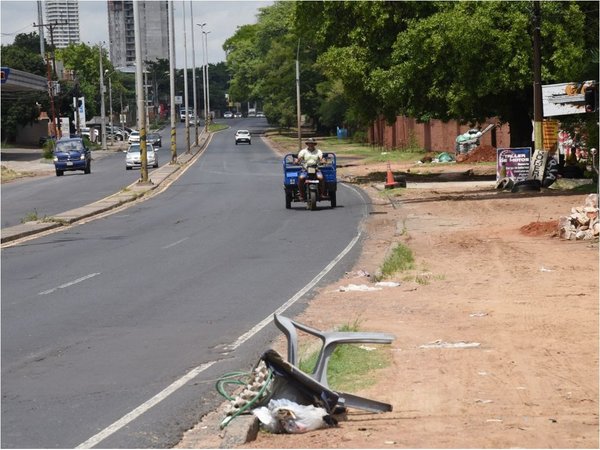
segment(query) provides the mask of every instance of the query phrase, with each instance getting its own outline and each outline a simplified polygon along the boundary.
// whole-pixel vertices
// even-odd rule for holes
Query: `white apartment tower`
[[[108,0],[108,17],[110,48],[110,60],[115,67],[133,67],[136,59],[135,50],[135,32],[132,0]],[[169,55],[168,46],[168,0],[152,1],[135,0],[139,2],[141,25],[142,61],[154,61],[158,59],[168,59]]]
[[[78,0],[45,0],[45,24],[51,27],[46,32],[46,40],[49,44],[53,44],[57,48],[64,48],[73,43],[80,43],[79,8]]]

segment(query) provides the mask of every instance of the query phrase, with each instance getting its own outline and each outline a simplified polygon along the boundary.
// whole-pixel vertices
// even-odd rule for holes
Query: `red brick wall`
[[[440,120],[434,120],[424,123],[418,123],[415,119],[403,116],[398,116],[394,125],[388,125],[383,117],[373,123],[369,134],[369,142],[374,145],[381,146],[388,150],[401,149],[415,145],[428,151],[443,152],[454,152],[456,136],[468,131],[471,127],[467,125],[462,125],[455,121],[444,122]],[[496,138],[495,146],[499,148],[510,147],[509,127],[506,123],[486,133],[481,139],[481,145],[493,145],[492,139],[495,132]],[[482,129],[490,123],[498,123],[498,119],[490,119],[480,125]]]

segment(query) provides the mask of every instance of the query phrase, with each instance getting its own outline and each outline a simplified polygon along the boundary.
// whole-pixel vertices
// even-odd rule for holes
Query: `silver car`
[[[126,155],[126,170],[130,170],[133,168],[141,168],[141,149],[140,144],[133,144],[129,146]],[[150,144],[146,144],[147,156],[147,166],[151,166],[155,168],[159,167],[158,157],[154,149],[154,147]]]

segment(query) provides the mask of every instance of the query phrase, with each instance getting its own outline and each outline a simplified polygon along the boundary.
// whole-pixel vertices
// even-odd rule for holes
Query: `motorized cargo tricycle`
[[[304,167],[296,162],[297,154],[287,153],[283,160],[284,180],[285,202],[286,208],[290,209],[293,202],[306,202],[306,209],[315,210],[318,201],[329,201],[332,209],[336,207],[336,193],[337,189],[336,166],[336,154],[329,152],[323,152],[323,160],[325,161],[317,166]],[[302,196],[299,190],[299,177],[302,171],[306,171],[306,180],[304,184],[304,192]],[[316,175],[317,169],[322,173],[324,186],[320,186],[320,182]]]

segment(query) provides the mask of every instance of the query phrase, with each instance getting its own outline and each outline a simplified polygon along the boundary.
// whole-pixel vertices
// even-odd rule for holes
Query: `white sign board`
[[[573,114],[585,113],[585,97],[584,95],[585,89],[591,81],[587,81],[583,83],[577,83],[575,82],[544,85],[542,87],[543,117],[548,117]]]
[[[174,101],[176,105],[181,105],[183,103],[183,99],[182,96],[174,96]]]

